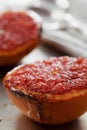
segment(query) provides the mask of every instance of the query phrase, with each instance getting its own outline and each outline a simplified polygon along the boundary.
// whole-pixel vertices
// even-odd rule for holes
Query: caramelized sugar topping
[[[11,89],[28,94],[28,91],[36,92],[40,93],[59,94],[63,94],[70,91],[75,90],[87,89],[87,59],[80,58],[64,57],[60,57],[58,58],[54,57],[47,60],[45,60],[41,62],[37,62],[34,64],[32,64],[24,65],[7,74],[7,77],[4,82],[5,86],[6,86]]]
[[[28,43],[29,41],[38,37],[38,32],[39,34],[38,27],[38,26],[32,18],[33,17],[31,17],[25,13],[23,12],[6,12],[2,14],[0,14],[0,51],[9,51],[15,48],[16,47],[20,46],[20,45]]]

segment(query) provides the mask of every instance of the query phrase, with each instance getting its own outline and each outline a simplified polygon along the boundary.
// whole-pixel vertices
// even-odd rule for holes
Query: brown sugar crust
[[[51,58],[51,59],[40,62],[36,62],[35,64],[30,64],[21,66],[17,68],[9,74],[8,73],[7,77],[5,81],[5,85],[9,88],[12,89],[16,89],[14,90],[17,91],[24,93],[26,95],[28,95],[28,93],[32,92],[46,94],[54,94],[52,95],[58,94],[60,95],[68,92],[79,90],[87,89],[87,60],[85,59],[79,58],[61,57],[59,58]]]
[[[19,46],[27,43],[33,39],[33,40],[37,38],[39,34],[38,33],[39,26],[38,25],[31,16],[27,15],[27,13],[23,12],[6,12],[0,15],[0,52],[3,51],[10,51]]]
[[[30,17],[28,12],[28,14],[25,12],[6,12],[1,14],[0,15],[0,62],[1,60],[0,65],[13,64],[17,62],[24,56],[34,48],[39,43],[40,37],[40,33],[41,33],[40,31],[41,27],[40,23],[37,23],[31,16]]]

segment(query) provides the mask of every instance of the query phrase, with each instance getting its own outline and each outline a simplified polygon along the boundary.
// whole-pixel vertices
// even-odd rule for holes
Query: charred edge
[[[10,92],[19,97],[23,97],[27,96],[23,93],[18,91],[9,90],[12,91]]]
[[[19,97],[29,99],[31,101],[36,101],[37,103],[37,99],[29,95],[25,95],[24,93],[17,91],[10,90],[13,94]]]
[[[42,109],[42,102],[39,101],[33,97],[29,96],[30,95],[25,95],[24,93],[16,91],[11,90],[12,93],[17,96],[23,98],[29,99],[31,101],[35,102],[37,111],[37,117],[40,118],[38,119],[42,121],[43,120]]]
[[[42,121],[43,120],[42,109],[42,102],[38,102],[37,100],[36,107],[38,113],[37,114],[39,115],[37,115],[40,121],[41,120]]]
[[[42,31],[43,31],[42,27],[40,27],[38,36],[41,37]]]

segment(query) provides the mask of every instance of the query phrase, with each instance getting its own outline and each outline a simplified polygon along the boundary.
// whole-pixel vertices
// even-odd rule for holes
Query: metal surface
[[[84,26],[77,20],[71,15],[67,13],[62,12],[64,11],[52,10],[51,12],[48,10],[44,9],[40,7],[31,7],[30,9],[36,12],[41,16],[42,22],[42,31],[43,29],[41,37],[42,42],[43,42],[50,45],[51,46],[57,49],[67,53],[68,54],[73,56],[86,57],[87,57],[87,46],[86,37],[85,37],[87,32],[86,31],[86,30],[85,31],[84,36],[83,34],[84,30],[83,32],[82,30],[86,29],[86,27],[84,24]],[[65,21],[63,25],[63,23],[62,19],[63,20]],[[70,26],[69,27],[69,28],[66,27]],[[53,13],[53,17],[52,15]],[[56,18],[53,18],[54,17]],[[74,35],[71,35],[72,34]]]
[[[52,125],[54,126],[48,125],[44,125],[37,123],[36,123],[32,121],[21,113],[10,101],[6,94],[4,89],[2,85],[2,82],[0,85],[0,130],[87,130],[87,113],[86,113],[82,116],[76,120],[73,121],[69,123],[61,125]],[[42,60],[48,58],[50,56],[57,56],[62,55],[57,52],[59,51],[56,51],[51,48],[48,47],[50,46],[44,46],[43,44],[41,45],[34,50],[21,61],[21,63],[28,63],[33,62],[37,60]],[[3,67],[1,68],[0,66],[0,80],[2,81],[3,78],[6,73],[7,72],[14,67]]]
[[[42,36],[42,41],[47,44],[59,50],[61,50],[61,51],[66,53],[67,54],[72,55],[70,56],[85,57],[86,59],[87,55],[87,45],[80,40],[81,39],[75,39],[77,38],[73,37],[65,32],[66,31],[48,31],[50,32],[46,31],[43,31]]]

